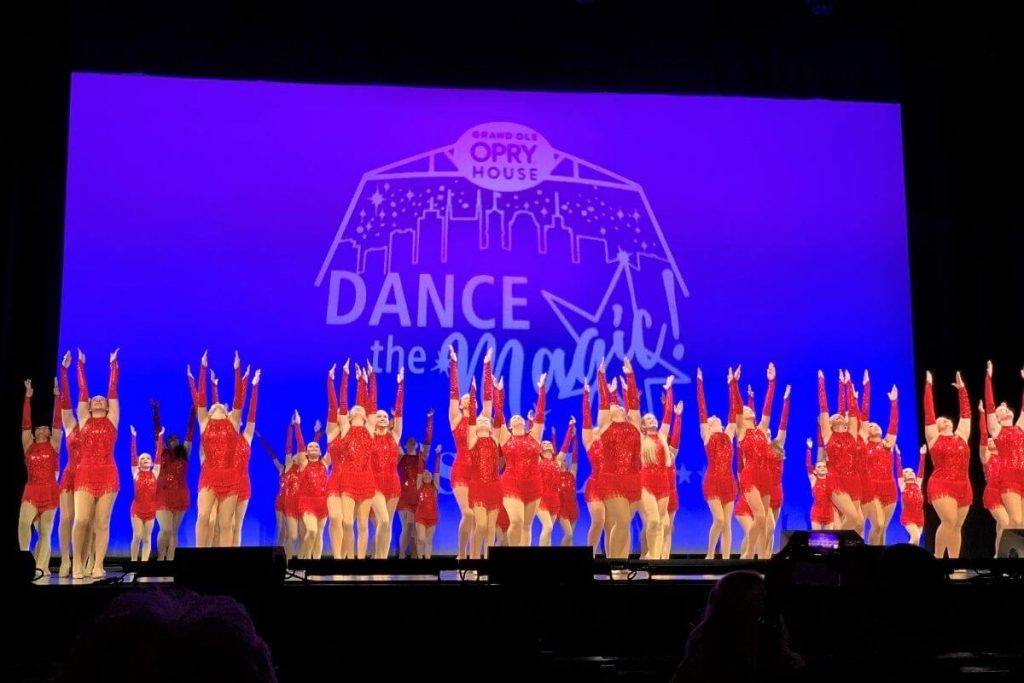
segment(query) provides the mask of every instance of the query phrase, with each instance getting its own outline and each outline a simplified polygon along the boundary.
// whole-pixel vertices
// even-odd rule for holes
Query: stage
[[[551,581],[543,581],[539,572],[492,581],[495,568],[489,561],[459,562],[448,556],[426,561],[292,561],[282,581],[253,581],[253,572],[227,575],[219,569],[199,578],[189,569],[187,582],[160,575],[176,573],[167,563],[107,563],[108,577],[101,581],[75,581],[51,577],[13,592],[12,597],[27,620],[22,634],[48,634],[11,643],[15,664],[4,680],[38,680],[52,676],[77,633],[115,597],[129,591],[151,591],[182,584],[206,591],[231,594],[247,607],[261,636],[269,643],[281,681],[311,680],[324,676],[325,657],[345,673],[384,671],[379,680],[406,680],[415,675],[443,676],[447,681],[510,680],[527,676],[536,681],[564,679],[666,681],[682,655],[684,643],[719,575],[742,568],[766,573],[790,634],[792,646],[812,666],[837,673],[866,652],[876,615],[873,609],[873,564],[865,556],[836,560],[710,561],[682,557],[663,562],[594,560],[589,575],[555,581],[567,564],[545,560],[542,553],[533,555]],[[918,610],[923,601],[941,601],[948,624],[935,648],[970,680],[1016,680],[1023,670],[1017,623],[1003,624],[998,617],[1008,605],[1024,604],[1024,566],[1017,560],[947,562],[942,566],[947,576],[941,595],[926,594],[908,585],[905,610]],[[132,638],[125,647],[149,646]]]

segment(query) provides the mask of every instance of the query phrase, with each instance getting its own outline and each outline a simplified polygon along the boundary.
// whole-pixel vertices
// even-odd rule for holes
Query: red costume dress
[[[238,479],[239,483],[238,488],[238,502],[248,501],[251,497],[251,481],[249,473],[249,463],[251,455],[251,445],[244,435],[239,432],[238,437],[239,441],[237,447]]]
[[[239,475],[240,469],[238,465],[239,435],[230,420],[226,419],[209,419],[201,435],[202,448],[205,455],[200,475],[199,488],[211,490],[217,498],[227,498],[238,494],[240,486]]]
[[[157,459],[160,469],[157,479],[156,498],[157,509],[178,513],[188,511],[191,496],[187,482],[187,459],[175,457],[168,448],[163,448]]]
[[[603,458],[603,449],[600,439],[597,439],[592,442],[587,454],[591,467],[591,473],[584,486],[584,498],[587,503],[598,502],[602,500],[600,493],[600,476],[602,468]]]
[[[558,492],[559,498],[559,517],[568,520],[572,523],[575,524],[579,516],[579,509],[577,499],[577,487],[575,474],[569,470],[564,470],[560,472]]]
[[[309,461],[298,475],[298,493],[297,510],[300,517],[309,513],[318,519],[323,519],[328,516],[326,503],[328,474],[326,466],[321,458],[314,461]]]
[[[1004,506],[1001,496],[1001,486],[1000,473],[1001,467],[1000,456],[995,453],[991,453],[987,461],[984,465],[986,483],[983,495],[983,504],[986,509],[991,510]]]
[[[401,486],[401,491],[396,509],[412,512],[416,510],[420,496],[420,492],[417,488],[417,481],[419,474],[423,472],[423,463],[421,457],[417,454],[403,454],[397,464],[398,476]]]
[[[782,507],[784,500],[782,482],[784,460],[773,449],[770,457],[767,461],[767,466],[770,484],[769,488],[770,504],[771,507],[777,509]]]
[[[1000,470],[999,479],[1000,493],[1013,492],[1024,497],[1024,430],[1014,425],[1001,426],[998,435],[994,439],[1000,459]],[[992,415],[996,409],[993,392],[991,377],[986,374],[985,387],[985,408],[987,415]]]
[[[84,491],[97,498],[119,491],[119,477],[113,454],[118,431],[108,417],[90,417],[79,431],[79,449],[80,453],[78,465],[75,470],[74,482],[75,492]]]
[[[554,517],[560,514],[560,498],[559,491],[561,474],[554,458],[541,457],[538,467],[541,483],[541,495],[539,509],[546,510]]]
[[[512,435],[502,447],[501,452],[505,459],[505,470],[501,477],[502,496],[518,498],[525,504],[540,499],[542,495],[542,487],[540,467],[540,444],[529,432],[519,435]]]
[[[297,519],[301,517],[299,510],[299,492],[300,484],[298,466],[293,462],[291,466],[285,470],[281,477],[282,483],[282,509],[285,515],[292,518]]]
[[[640,477],[641,463],[641,433],[631,422],[611,422],[600,437],[603,453],[603,462],[598,490],[602,499],[606,500],[613,497],[622,497],[631,503],[639,502],[641,487]]]
[[[391,433],[373,435],[373,442],[371,463],[375,481],[376,489],[381,492],[386,499],[396,499],[400,497],[402,490],[402,484],[398,475],[397,468],[399,453],[399,447]]]
[[[893,458],[891,449],[887,447],[883,440],[869,441],[866,448],[866,453],[869,487],[864,494],[864,500],[877,500],[884,506],[896,503],[897,499],[898,488],[893,473]]]
[[[340,447],[344,455],[340,466],[336,465],[342,494],[347,495],[358,503],[373,498],[377,489],[376,480],[371,463],[374,449],[374,438],[365,427],[351,427],[345,436]]]
[[[723,504],[735,501],[737,494],[737,486],[735,477],[733,473],[733,444],[731,438],[723,432],[711,434],[705,448],[708,461],[707,468],[702,485],[702,489],[705,500],[717,499]]]
[[[734,510],[734,516],[739,517],[753,517],[752,511],[747,501],[744,497],[740,496],[736,503]]]
[[[654,440],[654,457],[652,462],[643,462],[641,468],[641,488],[647,490],[650,495],[657,499],[669,497],[674,484],[674,476],[670,479],[668,475],[670,470],[674,473],[674,468],[665,464],[667,454],[665,447],[659,437],[647,435],[642,438]]]
[[[827,475],[823,478],[816,477],[814,483],[812,491],[813,501],[811,512],[811,522],[822,525],[833,524],[833,506],[831,500],[832,491],[829,481],[831,475]]]
[[[776,457],[772,450],[767,436],[764,431],[758,428],[745,430],[743,439],[739,441],[740,465],[739,487],[744,494],[756,487],[762,496],[770,495],[771,489],[771,480],[769,468],[770,459]]]
[[[498,511],[502,506],[502,482],[499,478],[498,471],[498,461],[500,454],[498,445],[492,437],[483,437],[478,439],[469,453],[471,468],[469,483],[469,501],[471,506],[476,507],[482,506],[489,511],[493,510]]]
[[[436,485],[432,479],[432,483],[423,483],[417,492],[417,502],[415,508],[415,520],[416,524],[421,524],[426,527],[436,526],[439,520],[439,514]]]
[[[157,478],[152,470],[140,470],[135,477],[134,486],[134,497],[131,507],[131,515],[145,521],[149,521],[155,518],[157,507]]]
[[[41,513],[58,507],[61,490],[57,483],[57,473],[59,465],[59,457],[57,452],[49,441],[43,442],[37,442],[33,441],[26,450],[24,456],[25,465],[28,475],[21,500],[30,503]]]
[[[971,505],[973,494],[968,474],[969,457],[970,451],[967,442],[957,434],[939,435],[930,448],[934,469],[926,485],[929,504],[942,497],[949,497],[955,499],[959,508]],[[924,401],[925,423],[926,428],[934,426],[936,422],[931,383],[926,383]],[[968,396],[965,387],[959,387],[960,418],[970,420],[971,414]]]
[[[925,520],[924,513],[924,502],[922,492],[920,486],[916,482],[906,482],[904,490],[902,494],[902,507],[900,521],[903,526],[914,525],[923,528]]]
[[[79,431],[77,423],[66,436],[66,443],[68,454],[68,461],[63,471],[60,482],[60,487],[61,493],[74,493],[74,475],[80,458],[79,437]]]

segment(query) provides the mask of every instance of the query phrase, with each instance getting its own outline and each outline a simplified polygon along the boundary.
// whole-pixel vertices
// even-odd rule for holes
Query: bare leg
[[[660,559],[663,535],[662,524],[657,498],[646,489],[641,490],[641,515],[644,521],[643,535],[646,540],[646,554],[642,555],[642,559]]]
[[[327,504],[329,524],[329,534],[332,556],[335,560],[343,558],[343,544],[345,533],[344,515],[342,501],[342,497],[334,494],[327,496]]]
[[[483,551],[483,557],[487,559],[490,545],[495,536],[495,531],[497,520],[498,510],[488,510],[486,514],[486,527],[485,532],[487,541],[484,546]]]
[[[23,551],[29,551],[31,544],[32,528],[33,522],[38,514],[37,508],[31,503],[27,501],[23,501],[20,506],[18,526],[18,536],[20,549]]]
[[[50,576],[49,566],[52,550],[52,537],[53,523],[56,512],[56,509],[50,509],[40,514],[38,524],[38,536],[36,546],[36,567],[42,571],[44,576]]]
[[[60,514],[58,530],[58,535],[61,557],[61,562],[58,577],[67,577],[71,570],[71,556],[72,530],[74,518],[74,492],[62,492],[60,496]]]
[[[743,493],[743,495],[751,510],[753,523],[746,540],[747,545],[741,559],[752,559],[756,556],[760,556],[763,552],[766,528],[766,513],[762,501],[762,497],[758,489],[755,487]]]
[[[405,558],[410,556],[410,550],[414,550],[415,542],[417,537],[414,527],[414,515],[413,511],[407,509],[403,509],[398,512],[401,525],[401,529],[399,541],[398,558]]]
[[[956,534],[958,514],[956,500],[946,495],[933,500],[932,505],[940,519],[940,525],[936,531],[935,544],[935,557],[942,559],[948,551],[952,558],[952,546],[954,542],[953,536]]]
[[[724,531],[726,522],[724,509],[720,500],[714,498],[706,500],[712,515],[712,523],[709,530],[708,545],[705,560],[714,560],[716,547],[720,538]],[[726,559],[724,549],[723,544],[723,559]]]
[[[211,547],[212,540],[211,535],[210,518],[213,507],[216,502],[216,497],[212,489],[208,488],[204,488],[199,491],[197,502],[196,539],[196,547],[200,548]]]
[[[774,553],[775,539],[779,516],[782,508],[774,508],[770,507],[770,502],[766,497],[765,501],[766,519],[767,528],[766,549],[765,553],[766,557],[771,557]]]
[[[532,536],[533,526],[539,504],[539,499],[534,499],[536,500],[524,502],[523,527],[520,545],[527,546],[532,546]]]
[[[373,558],[386,560],[390,549],[392,517],[388,500],[378,491],[371,500],[371,507],[373,511],[375,522],[374,547]]]
[[[436,529],[436,525],[432,525],[425,528],[425,541],[421,542],[420,547],[420,551],[423,557],[427,559],[431,559],[433,538]]]
[[[747,550],[750,545],[750,538],[754,523],[752,516],[737,516],[736,518],[742,529],[744,534],[744,538],[741,542],[740,551],[741,558],[747,554]]]
[[[559,517],[559,524],[562,531],[563,535],[560,545],[564,547],[573,545],[574,523],[563,517]]]
[[[606,542],[606,554],[609,558],[620,559],[627,559],[629,552],[629,526],[631,518],[628,501],[619,495],[604,500],[606,512],[606,517],[611,526]]]
[[[173,513],[165,509],[159,509],[156,513],[156,520],[158,525],[157,544],[157,559],[161,561],[167,559],[168,550],[173,522]]]
[[[1024,506],[1021,495],[1013,491],[1007,491],[1000,494],[1009,519],[1009,524],[1008,528],[1024,528]]]
[[[174,560],[176,550],[178,543],[180,529],[185,513],[184,511],[174,511],[172,519],[172,530],[167,551],[167,560]]]
[[[1005,507],[1000,506],[990,510],[990,512],[996,523],[995,546],[995,553],[994,557],[998,557],[1000,543],[1002,534],[1005,529],[1009,527],[1009,518]]]
[[[130,549],[130,559],[134,562],[139,560],[139,548],[141,544],[144,531],[144,525],[143,520],[136,515],[131,515],[132,533],[133,531]]]
[[[522,501],[515,497],[507,496],[503,498],[503,503],[509,518],[509,526],[506,534],[508,539],[509,545],[514,546],[523,545],[520,541],[524,534],[525,507]]]
[[[909,543],[916,546],[919,545],[923,529],[915,524],[909,524],[904,526],[910,537]]]
[[[297,545],[299,537],[299,520],[294,517],[286,517],[287,533],[286,554],[289,559],[295,558],[297,553]]]
[[[303,535],[300,544],[299,555],[299,559],[312,559],[312,551],[315,544],[315,539],[318,528],[318,521],[315,515],[308,512],[304,512],[302,517],[303,529]]]
[[[668,499],[659,499],[659,512],[664,501],[663,528],[662,554],[661,559],[666,560],[671,559],[674,530],[674,523],[676,512],[668,512]]]
[[[316,539],[313,543],[313,559],[318,560],[324,556],[324,529],[327,525],[327,517],[322,517],[316,520]]]
[[[356,555],[357,559],[365,559],[367,551],[369,536],[369,524],[368,520],[372,504],[372,499],[361,501],[356,505],[356,522],[358,530],[357,550]]]
[[[554,520],[551,515],[549,510],[543,509],[537,511],[537,516],[540,520],[542,528],[539,540],[539,546],[544,547],[550,547],[554,523]]]
[[[105,574],[104,562],[109,540],[109,528],[112,510],[117,494],[116,492],[103,495],[96,501],[94,516],[92,525],[94,538],[94,563],[92,573],[93,578],[100,578]]]
[[[857,504],[845,493],[834,492],[831,496],[832,502],[842,516],[842,524],[841,528],[845,530],[855,530],[860,535],[863,530],[863,517]]]
[[[721,555],[722,559],[731,559],[732,535],[732,523],[734,506],[734,502],[731,501],[723,505],[724,519],[720,545]]]
[[[962,541],[962,530],[964,522],[969,511],[969,506],[958,507],[954,529],[949,538],[949,554],[951,558],[959,558]]]
[[[152,542],[152,536],[154,523],[154,519],[143,521],[143,534],[141,547],[140,558],[143,561],[149,561],[151,556]]]
[[[487,522],[487,510],[483,505],[478,505],[473,508],[475,523],[473,546],[470,553],[470,559],[480,559],[483,555],[486,544]]]
[[[453,494],[457,502],[461,515],[458,530],[458,538],[457,559],[465,559],[471,543],[471,535],[475,525],[475,516],[472,509],[469,504],[468,486],[455,486],[453,489]]]
[[[588,509],[590,513],[591,520],[587,538],[587,544],[593,548],[595,555],[597,554],[600,548],[600,542],[606,522],[605,517],[605,506],[603,501],[599,500],[587,503]]]
[[[219,537],[220,541],[223,546],[231,546],[234,538],[234,516],[237,505],[237,496],[233,494],[227,497],[220,499],[218,503],[218,525],[220,534]]]
[[[355,557],[355,531],[356,503],[354,499],[347,495],[343,494],[341,498],[342,506],[342,516],[343,529],[342,540],[342,557],[346,559],[351,559]]]
[[[249,502],[249,500],[238,500],[234,511],[232,527],[232,547],[241,547],[241,536],[244,520]]]
[[[894,515],[895,507],[895,503],[890,503],[883,506],[880,501],[875,501],[881,512],[878,540],[879,538],[879,545],[885,545],[888,528]]]

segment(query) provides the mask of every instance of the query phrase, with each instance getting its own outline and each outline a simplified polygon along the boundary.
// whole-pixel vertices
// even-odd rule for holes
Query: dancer
[[[540,519],[542,528],[539,540],[539,546],[550,547],[554,525],[560,514],[560,501],[561,475],[564,468],[565,454],[575,433],[575,418],[571,418],[562,447],[556,458],[553,441],[556,437],[552,429],[552,441],[542,441],[541,446],[541,458],[539,469],[541,480],[541,497],[536,516]]]
[[[290,422],[286,432],[285,457],[284,463],[280,460],[277,454],[260,432],[255,433],[256,438],[270,457],[279,475],[279,485],[278,492],[275,498],[276,544],[286,549],[290,559],[297,540],[297,523],[294,529],[294,535],[290,533],[289,522],[295,518],[289,516],[289,508],[294,506],[288,488],[292,486],[297,489],[297,479],[294,475],[298,470],[294,467],[292,443],[294,439],[294,422]],[[290,484],[294,479],[296,484]]]
[[[574,432],[571,447],[571,461],[563,449],[559,456],[560,477],[558,490],[559,496],[559,510],[558,521],[563,534],[561,546],[573,546],[574,529],[579,515],[577,496],[577,482],[576,477],[579,440]]]
[[[110,372],[107,396],[89,398],[85,372],[86,355],[78,350],[78,377],[79,391],[78,414],[80,460],[75,471],[75,517],[72,534],[74,548],[86,548],[88,535],[92,535],[93,561],[92,578],[102,578],[105,573],[103,564],[108,546],[110,517],[119,488],[119,478],[114,456],[114,448],[119,420],[119,402],[117,391],[119,368],[117,360],[118,350],[110,354]],[[82,553],[74,552],[72,558],[72,576],[76,579],[84,578]]]
[[[419,537],[415,528],[415,513],[419,498],[420,476],[424,469],[424,459],[429,455],[433,431],[433,418],[434,412],[432,408],[427,413],[426,431],[423,445],[418,445],[415,439],[410,437],[406,440],[405,449],[399,460],[397,468],[401,489],[397,509],[402,526],[400,534],[398,554],[399,558],[410,557],[410,549],[414,557],[420,556],[415,547]]]
[[[869,379],[865,370],[865,400],[860,412],[864,422],[861,430],[866,438],[865,460],[866,460],[867,483],[862,493],[862,510],[866,512],[870,519],[870,532],[867,540],[870,545],[885,545],[887,530],[894,514],[897,497],[895,478],[893,474],[893,456],[892,449],[895,443],[898,429],[898,391],[895,384],[887,395],[890,401],[890,410],[889,423],[884,436],[879,424],[867,421]]]
[[[505,470],[501,477],[501,486],[503,502],[510,520],[508,535],[510,546],[530,546],[533,523],[542,494],[542,486],[540,466],[546,397],[546,372],[539,377],[536,416],[528,429],[525,420],[521,415],[513,415],[506,426],[503,414],[504,388],[501,379],[496,383],[494,394],[494,428],[505,462]],[[478,516],[477,529],[480,529]]]
[[[769,480],[769,492],[770,508],[766,510],[767,538],[766,556],[771,557],[774,552],[777,526],[784,500],[782,482],[785,459],[785,445],[790,407],[791,386],[787,385],[784,392],[783,406],[778,430],[775,438],[771,440],[772,457],[767,460],[767,469]],[[770,424],[767,429],[770,438]]]
[[[204,352],[201,361],[198,388],[189,366],[186,371],[200,429],[200,454],[201,468],[197,506],[196,547],[211,547],[214,542],[209,524],[217,507],[216,517],[221,539],[231,539],[233,535],[232,521],[239,487],[238,447],[239,441],[239,425],[235,417],[224,404],[216,401],[207,409],[206,385],[208,369],[208,353]],[[258,382],[258,371],[254,383]]]
[[[947,554],[951,559],[959,557],[962,538],[961,530],[973,497],[968,471],[970,451],[967,441],[971,430],[971,410],[966,388],[958,371],[954,385],[959,393],[960,418],[955,430],[952,421],[945,417],[936,418],[932,387],[932,377],[929,371],[926,375],[924,402],[926,444],[933,460],[934,469],[927,485],[928,500],[940,518],[940,524],[936,532],[935,543],[935,556],[941,559]]]
[[[345,464],[349,440],[342,438],[341,418],[348,418],[348,391],[350,362],[347,358],[342,368],[341,382],[336,394],[334,385],[336,364],[329,369],[327,379],[327,388],[328,404],[326,433],[327,450],[333,464],[330,477],[327,484],[327,496],[326,501],[329,523],[328,527],[332,557],[339,560],[344,556],[345,540],[344,508],[343,504],[345,484],[342,480],[342,473],[348,468]],[[288,489],[283,478],[282,489]],[[364,481],[366,476],[360,473],[359,478]],[[367,488],[360,485],[361,490]],[[364,485],[369,482],[363,481]]]
[[[402,433],[404,393],[404,368],[400,368],[397,374],[397,394],[393,420],[389,421],[387,410],[377,410],[374,433],[372,465],[376,486],[372,507],[375,521],[374,544],[374,559],[387,559],[390,551],[394,516],[402,489],[397,470],[397,466]],[[376,407],[376,375],[368,364],[368,370],[371,394],[371,403]]]
[[[197,414],[195,406],[191,406],[183,443],[175,434],[163,439],[164,429],[161,425],[159,405],[156,401],[151,399],[154,433],[156,441],[158,473],[156,483],[156,520],[158,525],[157,544],[157,560],[173,560],[178,543],[180,526],[184,516],[188,509],[191,497],[187,481],[187,464],[191,451]]]
[[[910,536],[909,543],[913,545],[919,545],[924,526],[924,499],[921,487],[924,481],[925,460],[928,450],[927,444],[920,447],[920,456],[917,473],[910,467],[903,467],[898,446],[894,446],[894,452],[897,463],[897,470],[901,473],[898,484],[901,495],[901,511],[900,522]]]
[[[605,380],[604,365],[602,360],[598,373],[601,408],[609,411],[608,423],[596,431],[596,437],[602,441],[603,464],[601,468],[600,493],[606,509],[606,556],[616,559],[628,559],[630,543],[630,522],[641,497],[641,442],[639,396],[636,379],[629,358],[624,358],[622,362],[626,378],[626,409],[611,399],[613,393]]]
[[[739,486],[742,498],[747,502],[753,518],[753,524],[748,535],[742,559],[764,558],[768,545],[768,516],[771,510],[769,460],[774,457],[768,434],[770,416],[776,381],[775,364],[769,363],[767,371],[768,387],[760,422],[755,425],[755,412],[748,406],[743,408],[738,386],[742,368],[738,366],[730,379],[730,394],[735,405],[733,409],[740,418],[737,423],[737,438],[740,456],[740,469]]]
[[[258,400],[258,383],[254,381],[244,428],[239,433],[237,464],[239,469],[238,475],[239,487],[232,522],[232,536],[229,544],[234,547],[240,547],[243,524],[251,496],[251,481],[249,471],[252,445],[256,426],[256,412]],[[235,381],[232,411],[238,424],[242,424],[242,410],[245,405],[250,367],[247,366],[243,375],[240,370],[240,357],[235,350],[234,369]],[[319,433],[319,426],[314,429]],[[315,434],[314,441],[318,438]]]
[[[467,423],[467,446],[469,451],[471,467],[469,499],[473,508],[475,524],[473,542],[470,552],[470,559],[487,558],[488,546],[495,535],[498,509],[502,504],[503,483],[498,474],[498,462],[500,454],[498,442],[494,435],[490,420],[487,416],[476,417],[476,389],[475,382],[471,384]],[[500,411],[499,400],[494,407]],[[542,411],[538,409],[538,415],[542,415]],[[544,379],[542,375],[541,387]]]
[[[58,536],[61,556],[60,566],[58,576],[64,578],[70,575],[72,563],[72,533],[74,518],[74,474],[80,459],[78,423],[71,408],[68,372],[72,361],[71,352],[67,351],[62,359],[60,370],[60,388],[61,420],[66,436],[65,441],[68,453],[68,459],[60,478],[60,491]],[[93,535],[90,531],[85,534],[87,541],[86,547],[77,549],[86,559],[84,566],[89,568],[85,571],[91,571],[89,564]]]
[[[470,536],[476,524],[473,510],[469,500],[469,478],[470,470],[467,441],[468,433],[467,413],[469,405],[469,394],[460,396],[457,357],[453,347],[449,345],[449,422],[456,450],[450,476],[453,493],[460,511],[457,554],[457,559],[465,559],[471,544]],[[488,349],[484,361],[484,413],[490,418],[494,391],[491,364],[492,350]]]
[[[377,490],[372,463],[374,444],[373,435],[377,418],[376,406],[370,403],[371,399],[367,389],[367,375],[356,365],[357,389],[356,405],[348,410],[344,402],[338,412],[338,444],[331,443],[332,462],[341,456],[341,462],[335,465],[328,489],[330,495],[337,491],[341,492],[342,524],[341,556],[350,559],[354,557],[365,559],[368,546],[368,520]],[[345,393],[346,372],[343,376],[342,397]],[[374,511],[383,517],[387,509]],[[358,528],[358,541],[355,540],[355,528]]]
[[[157,506],[157,481],[160,469],[159,465],[154,466],[152,456],[148,453],[137,454],[137,434],[134,426],[130,424],[131,442],[131,470],[134,483],[134,496],[130,511],[133,534],[130,549],[130,561],[149,561],[151,552],[152,534]],[[155,437],[158,450],[163,436],[162,432]]]
[[[853,434],[858,426],[855,420],[842,413],[842,404],[839,412],[830,416],[825,391],[825,382],[823,372],[818,370],[819,429],[827,457],[832,502],[841,515],[841,530],[855,530],[860,535],[863,531],[863,517],[860,510],[859,502],[861,498],[859,474],[856,470],[855,458],[856,440]],[[845,396],[843,371],[840,371],[840,397]]]
[[[598,553],[606,523],[605,507],[600,492],[599,480],[602,464],[602,449],[600,440],[596,438],[594,426],[592,421],[590,385],[586,382],[583,389],[582,422],[582,440],[590,463],[591,473],[584,486],[584,497],[590,516],[590,525],[587,536],[587,544],[592,547],[595,555]],[[606,407],[598,411],[598,431],[603,428],[608,420],[608,408]]]
[[[979,403],[980,421],[979,457],[982,463],[986,482],[983,494],[983,505],[991,514],[996,524],[995,535],[995,557],[998,557],[1002,533],[1009,525],[1009,518],[1000,493],[1000,474],[1001,466],[1000,459],[994,440],[988,438],[987,422],[983,403]]]
[[[732,520],[735,500],[738,494],[733,462],[733,441],[736,431],[736,406],[731,400],[727,424],[723,427],[721,419],[716,416],[708,416],[702,370],[697,368],[696,385],[701,437],[707,457],[707,466],[702,485],[703,495],[712,515],[712,524],[709,531],[708,546],[705,559],[714,560],[716,548],[720,546],[722,559],[731,559]],[[730,367],[730,383],[733,375]]]
[[[27,478],[22,495],[18,524],[19,544],[22,551],[29,551],[33,523],[37,521],[37,540],[34,554],[36,567],[45,576],[51,575],[49,569],[53,522],[60,500],[60,488],[57,482],[59,466],[59,450],[63,432],[60,391],[55,377],[52,426],[39,426],[33,429],[31,415],[31,399],[34,393],[31,380],[24,380],[25,391],[22,420],[22,442]]]
[[[664,386],[663,414],[661,420],[652,413],[647,413],[642,417],[641,430],[643,437],[641,441],[641,498],[640,511],[643,522],[643,533],[646,540],[646,553],[640,559],[661,559],[665,540],[664,531],[668,525],[668,503],[671,488],[675,485],[674,451],[668,441],[672,418],[673,404],[672,385],[673,377],[669,375]]]
[[[433,538],[439,519],[439,512],[437,498],[438,494],[441,453],[442,448],[439,444],[436,448],[433,471],[428,471],[424,466],[417,476],[416,488],[417,498],[417,503],[415,507],[415,525],[417,541],[415,545],[416,558],[431,559],[432,553]],[[430,438],[431,430],[428,422],[427,438]],[[424,454],[429,452],[424,448]]]
[[[329,456],[322,458],[319,444],[315,440],[306,445],[301,429],[301,419],[297,410],[294,415],[293,427],[297,451],[298,487],[297,510],[301,517],[303,531],[300,542],[298,555],[299,559],[320,559],[322,555],[324,530],[327,520],[327,507],[326,503]]]
[[[810,515],[811,525],[812,530],[833,530],[833,508],[829,483],[827,465],[823,460],[812,466],[812,440],[808,438],[806,442],[806,457],[808,477],[812,491],[813,502]]]
[[[993,440],[1000,457],[1000,491],[1002,500],[1008,516],[1011,528],[1024,528],[1024,506],[1021,501],[1024,494],[1024,409],[1014,423],[1014,413],[1003,402],[996,408],[992,383],[993,363],[987,362],[984,399],[989,435]],[[1024,369],[1020,373],[1024,378]]]

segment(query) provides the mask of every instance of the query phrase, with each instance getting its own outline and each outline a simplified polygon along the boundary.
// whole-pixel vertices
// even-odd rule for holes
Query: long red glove
[[[197,419],[197,411],[195,406],[193,405],[190,411],[185,437],[186,442],[192,443],[194,435],[194,430]]]
[[[546,407],[546,384],[541,384],[538,390],[538,397],[536,407],[536,412],[534,420],[535,423],[540,424],[544,424],[544,415]]]
[[[338,419],[338,397],[335,388],[333,379],[331,377],[329,372],[326,377],[327,385],[328,407],[327,424],[336,424]]]
[[[494,385],[493,379],[492,364],[490,360],[485,360],[483,371],[483,398],[484,402],[492,401]]]
[[[593,421],[590,403],[590,392],[589,385],[585,385],[582,394],[582,429],[585,431],[593,429]]]
[[[31,398],[26,394],[23,403],[22,426],[22,431],[32,431]]]
[[[58,393],[54,398],[53,414],[52,419],[52,429],[55,431],[63,429],[62,410],[62,396]]]
[[[249,407],[246,422],[248,424],[255,424],[256,418],[256,413],[258,401],[259,385],[258,383],[253,385],[251,398],[249,403]]]
[[[575,423],[571,422],[567,430],[561,446],[560,453],[568,453],[571,442],[576,433]]]
[[[790,398],[787,394],[784,398],[782,411],[780,419],[780,423],[779,427],[780,431],[787,431],[790,408]]]
[[[933,426],[936,422],[936,416],[934,402],[932,383],[926,381],[925,385],[923,401],[924,401],[924,410],[925,426]]]
[[[708,413],[702,377],[698,377],[696,380],[697,401],[699,420],[701,424],[707,423]]]
[[[599,368],[598,375],[599,407],[599,411],[607,410],[610,408],[611,400],[610,392],[605,371]]]
[[[116,358],[110,364],[110,370],[107,399],[110,400],[118,399],[118,393],[117,393],[119,377],[119,364]]]
[[[890,404],[890,410],[889,423],[887,431],[887,435],[896,436],[898,432],[898,400],[892,400]]]
[[[404,398],[405,388],[405,383],[404,380],[397,383],[396,402],[394,409],[394,418],[401,418],[403,415]]]
[[[469,404],[468,409],[469,413],[468,420],[469,427],[474,427],[477,422],[477,414],[476,391],[475,379],[471,382],[471,386],[469,394]]]
[[[60,367],[60,389],[62,410],[71,410],[71,404],[70,402],[71,396],[69,384],[68,371],[62,364]]]
[[[378,402],[377,381],[376,372],[368,372],[368,395],[369,405],[368,412],[377,412],[378,408]]]
[[[504,390],[495,386],[493,396],[494,423],[493,425],[496,430],[504,426],[505,422],[504,412],[504,406],[505,394]]]
[[[828,415],[829,413],[825,385],[825,380],[823,376],[818,376],[818,393],[819,413]]]
[[[860,412],[860,418],[865,422],[870,422],[870,408],[871,386],[870,377],[868,381],[863,384],[863,397]]]
[[[996,406],[994,399],[994,394],[992,381],[992,377],[986,372],[984,394],[985,409],[987,414],[991,414],[995,412]]]
[[[79,393],[79,403],[88,403],[90,398],[86,377],[84,363],[80,359],[77,363],[77,378]]]
[[[640,411],[640,399],[635,372],[629,372],[626,376],[626,394],[625,398],[628,411]]]
[[[449,399],[458,401],[460,398],[458,376],[458,369],[456,360],[450,357],[449,358]]]
[[[301,429],[301,425],[295,422],[294,427],[294,434],[296,443],[297,453],[305,452],[308,449]]]
[[[773,405],[774,395],[776,387],[776,380],[773,379],[769,381],[762,413],[762,417],[766,417],[770,419]]]
[[[139,466],[138,454],[137,447],[137,441],[136,434],[132,432],[131,439],[131,444],[130,448],[131,452],[131,467],[135,468]]]
[[[347,415],[349,406],[348,401],[349,371],[346,363],[342,370],[341,381],[338,390],[338,395],[339,411],[341,415]]]
[[[369,405],[367,389],[367,381],[365,372],[358,373],[357,385],[356,404],[362,407],[365,411],[369,411]]]
[[[678,450],[680,443],[682,418],[681,414],[674,414],[669,440],[669,445],[674,449]]]
[[[972,413],[969,398],[965,383],[958,387],[959,409],[959,418],[970,420]]]
[[[672,418],[673,406],[673,390],[670,384],[663,397],[663,412],[661,424],[665,425],[669,424]]]

